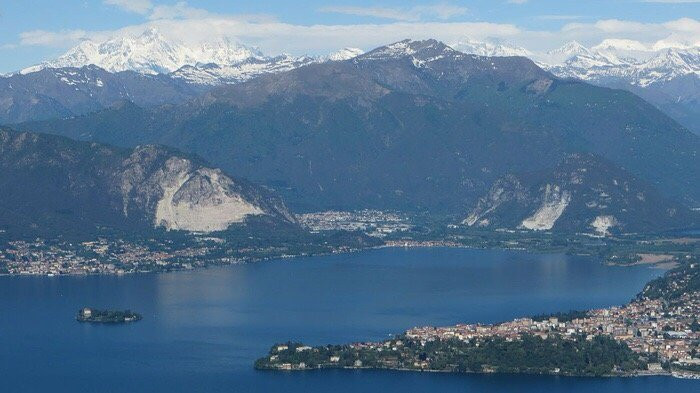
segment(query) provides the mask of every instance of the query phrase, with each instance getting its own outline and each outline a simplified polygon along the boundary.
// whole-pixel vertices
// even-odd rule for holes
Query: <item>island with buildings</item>
[[[700,378],[700,263],[693,259],[669,271],[662,277],[652,281],[630,302],[623,306],[521,318],[498,324],[462,324],[445,327],[416,327],[385,341],[311,347],[303,344],[290,342],[274,345],[267,356],[256,360],[256,369],[279,370],[304,370],[334,368],[356,368],[454,372],[551,374],[569,376],[630,376],[662,374],[688,378]]]
[[[117,310],[101,310],[85,307],[78,311],[76,318],[78,322],[96,323],[107,324],[119,324],[139,321],[143,318],[140,314],[127,310],[123,311]]]

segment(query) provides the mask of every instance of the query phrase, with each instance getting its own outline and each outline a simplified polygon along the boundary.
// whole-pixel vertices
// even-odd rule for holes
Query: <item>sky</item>
[[[591,46],[611,38],[634,39],[650,46],[659,41],[700,45],[700,0],[422,0],[395,0],[373,1],[369,0],[295,1],[271,0],[245,1],[229,0],[62,0],[0,0],[0,73],[11,72],[58,56],[84,39],[103,40],[114,36],[138,34],[152,25],[168,38],[197,42],[225,36],[243,44],[255,46],[268,54],[290,53],[315,55],[328,53],[343,47],[356,47],[366,50],[406,38],[418,39],[435,38],[450,43],[469,38],[475,40],[498,40],[522,46],[533,51],[547,51],[572,40]]]

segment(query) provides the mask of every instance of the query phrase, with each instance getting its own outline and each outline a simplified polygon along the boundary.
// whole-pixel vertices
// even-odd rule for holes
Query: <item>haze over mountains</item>
[[[510,225],[538,230],[599,231],[613,227],[628,231],[690,226],[697,216],[686,207],[700,202],[698,154],[700,140],[654,107],[633,94],[555,77],[524,57],[486,57],[464,54],[434,40],[404,41],[379,48],[348,60],[314,63],[288,71],[260,76],[245,82],[220,87],[181,105],[145,108],[128,104],[82,117],[21,125],[22,129],[61,134],[73,138],[125,146],[159,143],[199,155],[223,170],[275,188],[296,212],[336,209],[347,210],[366,208],[406,210],[468,217],[503,176],[541,173],[535,182],[520,181],[529,194],[516,220],[492,219]],[[568,157],[567,165],[592,171],[590,176],[580,176],[582,183],[562,182],[558,167]],[[614,189],[608,174],[615,174],[619,188]],[[551,209],[557,196],[567,204]]]

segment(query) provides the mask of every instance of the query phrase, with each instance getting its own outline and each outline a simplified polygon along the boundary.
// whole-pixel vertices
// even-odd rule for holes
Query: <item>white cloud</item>
[[[182,2],[165,8],[156,5],[149,16],[153,19],[143,24],[130,26],[114,31],[93,31],[73,30],[51,31],[36,30],[22,33],[17,42],[7,44],[69,47],[83,39],[103,40],[112,36],[137,35],[149,27],[157,27],[161,33],[170,39],[193,43],[226,37],[245,44],[258,47],[264,52],[275,55],[284,52],[295,54],[324,54],[342,47],[357,47],[368,50],[378,46],[408,38],[416,39],[435,38],[451,44],[467,38],[475,40],[500,40],[524,47],[535,53],[547,51],[559,46],[568,41],[576,40],[588,46],[596,45],[607,39],[632,39],[640,42],[650,48],[657,47],[700,45],[700,20],[685,18],[659,23],[644,23],[614,19],[594,21],[590,23],[572,22],[557,30],[527,30],[512,24],[478,22],[416,21],[397,21],[388,23],[307,25],[285,23],[265,15],[219,15],[201,11]],[[440,17],[450,16],[449,11]]]
[[[700,3],[700,0],[643,0],[643,2],[648,3],[655,3],[674,4],[683,4]]]
[[[417,21],[432,18],[442,20],[446,20],[466,14],[468,9],[464,7],[447,4],[436,4],[438,5],[417,6],[406,8],[368,7],[346,6],[333,6],[323,7],[318,11],[329,13],[334,13],[359,16],[364,16],[401,21]]]
[[[508,0],[508,3],[513,4],[524,4],[528,2],[528,0]]]
[[[186,1],[181,1],[173,5],[160,5],[153,7],[151,14],[149,15],[149,19],[153,20],[162,19],[199,19],[208,17],[213,15],[206,10],[189,6]]]
[[[571,20],[575,20],[580,19],[583,17],[579,15],[557,15],[551,14],[553,15],[540,15],[536,17],[537,19],[544,20],[562,21]]]
[[[73,44],[76,42],[95,34],[94,32],[90,33],[83,30],[65,30],[57,31],[34,30],[20,33],[19,38],[19,46],[37,46],[60,47]]]
[[[132,12],[140,14],[146,14],[154,7],[150,0],[103,0],[104,4],[115,6],[120,8],[126,11]]]

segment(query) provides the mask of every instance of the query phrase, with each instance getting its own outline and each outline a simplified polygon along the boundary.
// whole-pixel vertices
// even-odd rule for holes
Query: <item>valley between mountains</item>
[[[556,72],[523,56],[483,56],[465,53],[436,40],[396,42],[364,53],[350,49],[329,56],[250,73],[214,83],[193,83],[175,75],[198,68],[215,69],[220,65],[181,65],[211,56],[250,70],[283,60],[223,44],[194,52],[166,45],[155,30],[119,45],[136,48],[130,62],[153,51],[174,51],[183,55],[174,64],[144,68],[108,56],[86,43],[61,59],[2,79],[7,128],[0,131],[1,234],[8,245],[19,239],[59,239],[54,242],[23,243],[9,247],[12,255],[30,255],[33,248],[63,248],[67,239],[98,240],[117,250],[110,238],[131,237],[130,252],[154,241],[179,267],[197,265],[207,258],[225,263],[278,256],[335,252],[389,244],[438,244],[476,247],[537,245],[539,249],[573,251],[587,244],[606,258],[630,262],[638,261],[644,239],[661,239],[699,226],[700,138],[653,105],[632,93],[556,76]],[[698,245],[673,246],[661,241],[651,252],[666,248],[674,260]],[[71,66],[94,50],[102,54],[97,65]],[[130,264],[127,271],[154,269],[158,259],[149,254],[145,269]],[[175,259],[173,242],[182,242],[187,255]],[[72,253],[95,253],[93,244]],[[104,253],[123,264],[119,251]],[[314,227],[307,223],[319,220],[332,219]],[[581,56],[594,53],[571,47]],[[227,254],[233,243],[238,251]]]

